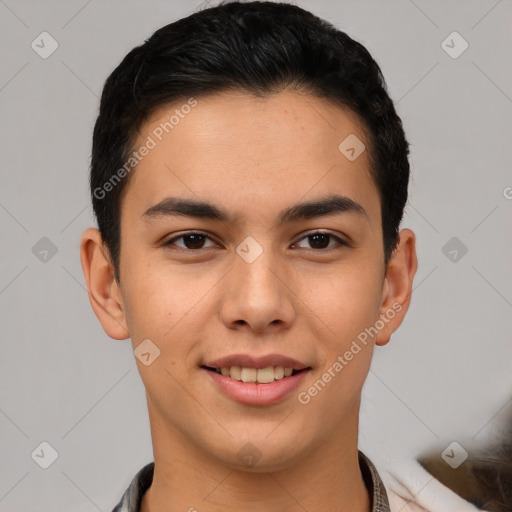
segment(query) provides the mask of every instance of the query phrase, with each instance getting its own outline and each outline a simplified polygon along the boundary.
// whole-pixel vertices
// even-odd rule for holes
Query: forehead
[[[274,205],[276,212],[289,205],[335,192],[348,197],[362,205],[369,214],[380,215],[378,192],[369,171],[368,147],[363,124],[355,113],[326,100],[295,92],[286,91],[260,99],[248,93],[227,92],[183,100],[160,108],[143,124],[133,150],[146,146],[151,147],[135,166],[121,209],[141,213],[167,196],[199,197],[253,217],[262,218],[270,214]],[[353,160],[354,151],[362,152]]]

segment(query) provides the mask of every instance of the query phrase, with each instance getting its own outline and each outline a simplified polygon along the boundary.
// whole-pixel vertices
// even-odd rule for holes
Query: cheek
[[[373,352],[374,343],[368,332],[368,328],[376,323],[379,313],[381,285],[379,276],[358,271],[350,272],[348,270],[338,274],[337,279],[331,279],[330,284],[324,288],[319,287],[307,303],[321,320],[318,335],[319,353],[319,366],[316,380],[303,390],[302,403],[307,403],[305,411],[310,411],[312,416],[322,417],[325,424],[318,428],[337,429],[351,407],[355,407],[369,370]],[[322,412],[327,409],[335,411],[327,419]]]
[[[129,297],[127,310],[127,321],[131,337],[135,344],[141,339],[148,338],[154,340],[162,350],[163,341],[172,335],[174,326],[186,313],[187,305],[186,294],[182,291],[178,293],[179,287],[171,286],[161,279],[153,279],[149,274],[142,279],[131,279],[127,293]]]
[[[376,267],[362,265],[363,269],[357,266],[334,269],[328,276],[309,276],[306,280],[301,296],[305,297],[305,302],[309,307],[324,323],[327,329],[327,336],[331,336],[335,341],[333,348],[340,350],[368,326],[372,325],[378,318],[381,301],[382,283],[377,273],[368,270]]]
[[[200,295],[192,290],[190,281],[187,287],[182,279],[164,279],[161,273],[146,272],[138,276],[132,275],[127,286],[127,294],[129,298],[127,322],[139,372],[143,382],[156,404],[161,399],[163,409],[175,410],[180,399],[175,397],[168,403],[164,397],[170,389],[179,397],[179,384],[188,370],[186,366],[187,357],[193,345],[193,337],[189,335],[195,331],[190,321],[195,304],[200,299]],[[146,365],[143,359],[137,357],[137,348],[142,342],[146,343],[144,352],[151,352],[151,361]],[[151,340],[150,344],[144,340]]]
[[[219,278],[212,273],[199,274],[189,267],[184,267],[165,265],[146,265],[138,268],[134,263],[126,284],[127,311],[128,315],[127,322],[134,345],[147,337],[155,341],[163,353],[175,354],[178,349],[187,350],[187,333],[192,333],[200,329],[205,314],[204,309],[207,303],[207,292],[214,287]],[[181,343],[175,343],[178,338]]]
[[[150,265],[144,263],[144,255],[127,250],[123,262],[126,270],[122,278],[122,288],[125,307],[125,314],[131,338],[135,347],[142,339],[160,340],[163,333],[171,327],[173,319],[176,314],[176,305],[173,301],[177,302],[176,289],[164,280],[159,272]]]

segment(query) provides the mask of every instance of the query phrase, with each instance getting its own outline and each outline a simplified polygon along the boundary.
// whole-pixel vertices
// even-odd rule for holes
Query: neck
[[[359,466],[357,444],[357,424],[358,414],[340,428],[335,437],[329,443],[322,439],[317,446],[310,446],[307,454],[300,454],[277,469],[269,468],[259,471],[230,466],[199,450],[186,436],[158,421],[150,410],[151,429],[155,459],[154,475],[152,485],[144,495],[141,506],[141,512],[201,512],[205,510],[212,512],[233,512],[241,510],[252,512],[264,510],[270,512],[318,512],[328,510],[340,512],[370,512],[370,499]]]

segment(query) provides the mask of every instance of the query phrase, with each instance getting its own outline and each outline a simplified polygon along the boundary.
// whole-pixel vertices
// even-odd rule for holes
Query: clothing
[[[140,508],[143,495],[152,483],[154,471],[154,461],[146,465],[135,475],[120,501],[112,512],[140,512]],[[372,463],[360,450],[359,453],[359,462],[364,481],[369,493],[371,505],[370,512],[390,512],[388,499],[385,488],[375,466]]]
[[[396,456],[387,458],[385,465],[380,460],[375,462],[379,469],[382,480],[386,488],[391,511],[410,512],[476,512],[481,510],[464,499],[444,485],[429,473],[415,460],[411,458],[400,458]]]

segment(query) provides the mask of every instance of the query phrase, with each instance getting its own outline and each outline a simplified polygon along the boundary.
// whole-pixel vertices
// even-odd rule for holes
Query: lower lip
[[[219,388],[223,392],[229,397],[234,400],[241,403],[251,405],[270,405],[284,399],[297,389],[306,376],[309,370],[304,370],[294,375],[277,380],[267,384],[251,383],[247,383],[239,381],[210,370],[203,369],[207,374]]]

